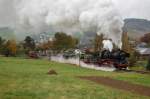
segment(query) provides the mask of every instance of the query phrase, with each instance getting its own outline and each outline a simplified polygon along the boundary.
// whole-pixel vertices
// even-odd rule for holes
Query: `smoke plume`
[[[99,34],[103,33],[106,38],[111,38],[114,43],[118,45],[120,42],[123,24],[122,18],[120,16],[118,12],[114,6],[111,0],[11,0],[12,4],[11,5],[14,13],[15,19],[14,18],[15,28],[16,32],[21,33],[39,33],[48,31],[57,32],[61,31],[72,34],[73,33],[80,32],[84,33],[90,31],[95,32]]]
[[[109,40],[103,40],[103,48],[109,50],[111,52],[113,49],[113,43]]]
[[[51,60],[54,61],[62,63],[73,64],[79,66],[80,64],[80,67],[91,69],[104,71],[108,71],[111,72],[116,70],[116,68],[114,67],[98,66],[93,64],[87,64],[82,61],[79,62],[79,58],[75,57],[77,58],[74,57],[74,58],[65,59],[62,55],[59,55],[55,56],[51,56]]]

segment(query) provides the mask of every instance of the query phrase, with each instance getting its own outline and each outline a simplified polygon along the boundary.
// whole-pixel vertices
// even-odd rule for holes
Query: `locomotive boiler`
[[[128,59],[130,55],[128,55],[130,54],[122,50],[118,49],[114,50],[110,52],[109,50],[104,49],[104,50],[100,52],[96,52],[92,53],[93,52],[87,52],[83,55],[82,55],[81,59],[84,63],[89,64],[95,64],[97,66],[110,67],[114,67],[118,69],[125,69],[127,68],[129,63],[128,64]]]

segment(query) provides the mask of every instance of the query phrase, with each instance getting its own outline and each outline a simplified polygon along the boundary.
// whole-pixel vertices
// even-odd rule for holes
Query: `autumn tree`
[[[49,41],[42,43],[38,45],[38,49],[45,50],[47,50],[52,49],[53,46],[53,42],[52,41]]]
[[[137,60],[137,57],[138,53],[133,49],[132,48],[129,42],[129,38],[127,32],[124,32],[122,35],[122,50],[130,54],[129,63],[130,66],[134,66]]]
[[[9,40],[5,43],[4,47],[3,52],[5,56],[15,56],[17,52],[17,45],[15,40]]]
[[[103,43],[102,44],[103,40],[103,34],[99,35],[96,34],[95,41],[95,52],[100,51],[102,49]]]
[[[56,33],[54,38],[53,45],[54,49],[59,51],[64,50],[65,50],[76,47],[76,46],[78,42],[78,40],[77,39],[72,37],[72,36],[64,34],[66,33],[61,33],[59,32],[57,33]]]
[[[140,40],[142,42],[144,42],[148,44],[149,46],[150,44],[150,33],[145,34],[142,38],[141,36]]]
[[[143,46],[146,47],[150,47],[150,33],[146,33],[148,34],[143,34],[145,35],[140,38],[140,42],[143,42],[147,44]]]
[[[122,35],[122,50],[129,53],[131,52],[131,47],[129,43],[129,38],[127,32],[124,32]]]

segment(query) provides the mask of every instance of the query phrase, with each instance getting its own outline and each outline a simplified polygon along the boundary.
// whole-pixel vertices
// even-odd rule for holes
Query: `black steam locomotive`
[[[126,69],[128,66],[128,62],[127,58],[130,56],[129,53],[126,52],[122,50],[118,49],[114,50],[111,52],[110,51],[105,49],[106,50],[104,50],[100,52],[93,52],[95,53],[89,52],[85,52],[85,54],[83,55],[81,55],[81,60],[86,63],[89,64],[94,64],[98,66],[101,66],[114,67],[118,69]]]

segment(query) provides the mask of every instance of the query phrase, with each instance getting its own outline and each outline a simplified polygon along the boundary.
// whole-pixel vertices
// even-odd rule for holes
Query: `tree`
[[[149,55],[148,62],[146,67],[147,68],[145,69],[150,71],[150,57]]]
[[[53,42],[51,41],[47,41],[49,42],[45,42],[38,45],[38,49],[45,50],[52,49],[53,45]]]
[[[145,34],[143,37],[142,36],[140,40],[142,41],[140,42],[146,42],[144,43],[150,44],[150,33]]]
[[[129,64],[130,66],[134,66],[137,60],[137,55],[136,57],[137,52],[136,51],[132,51],[132,53],[130,53]]]
[[[65,50],[76,47],[76,46],[78,42],[78,40],[77,39],[72,37],[72,36],[64,34],[66,33],[61,33],[59,32],[57,33],[56,33],[54,38],[53,45],[54,49],[59,51],[64,50]]]
[[[129,38],[127,32],[124,32],[122,35],[122,50],[130,54],[129,63],[130,66],[134,66],[136,64],[139,54],[139,53],[132,48],[129,42]]]
[[[124,32],[122,35],[122,50],[126,52],[131,53],[131,46],[130,48],[129,40],[127,32]]]
[[[103,43],[103,34],[100,35],[96,35],[95,40],[95,52],[97,52],[101,50],[103,45],[102,41]]]
[[[17,52],[17,45],[15,40],[8,40],[5,44],[3,50],[3,54],[8,57],[9,56],[15,56]]]
[[[17,55],[20,56],[24,56],[26,49],[25,51],[23,44],[24,46],[24,42],[22,41],[18,43],[17,46]]]
[[[4,44],[5,40],[1,37],[0,38],[0,46]]]
[[[0,38],[0,54],[4,53],[3,52],[4,47],[5,39],[4,40],[1,36]]]
[[[24,41],[24,45],[23,43],[25,49],[29,51],[30,50],[34,50],[35,48],[35,44],[34,39],[29,36],[27,36]]]

